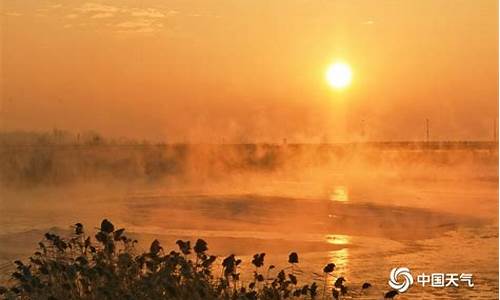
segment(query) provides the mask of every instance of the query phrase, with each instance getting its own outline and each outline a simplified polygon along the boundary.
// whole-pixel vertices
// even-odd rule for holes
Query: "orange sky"
[[[432,139],[491,139],[493,123],[498,111],[498,4],[492,0],[397,0],[391,1],[277,0],[273,1],[241,0],[158,0],[86,1],[2,0],[2,83],[0,124],[3,130],[47,130],[59,128],[75,131],[97,130],[108,136],[124,136],[156,140],[206,142],[229,141],[280,141],[284,138],[299,142],[359,140],[364,120],[367,139],[374,140],[412,140],[425,138],[425,118],[430,118]],[[353,70],[353,82],[349,88],[340,92],[332,90],[325,82],[326,67],[338,59],[348,62]]]

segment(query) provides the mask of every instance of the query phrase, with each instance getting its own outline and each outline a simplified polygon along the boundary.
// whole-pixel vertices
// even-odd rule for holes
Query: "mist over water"
[[[140,241],[138,250],[147,250],[155,238],[166,250],[175,249],[177,240],[207,240],[210,253],[223,258],[232,253],[242,258],[241,278],[244,282],[256,271],[250,263],[253,254],[266,252],[266,263],[288,268],[286,257],[292,251],[299,253],[299,275],[309,284],[327,263],[336,263],[334,277],[344,276],[350,289],[347,298],[378,299],[389,290],[388,277],[393,267],[408,267],[415,276],[420,273],[473,273],[475,288],[413,288],[396,299],[498,299],[498,107],[498,1],[381,1],[365,0],[351,1],[117,0],[65,1],[60,0],[0,1],[1,38],[0,91],[0,293],[16,259],[27,260],[47,230],[65,236],[76,222],[85,224],[85,233],[92,237],[104,218]],[[360,293],[363,282],[370,282],[372,287]]]
[[[3,147],[0,234],[0,260],[6,261],[31,253],[46,230],[65,231],[71,223],[82,222],[90,228],[106,217],[135,235],[147,246],[157,236],[166,247],[174,248],[175,240],[203,238],[208,241],[211,252],[219,256],[231,254],[246,257],[258,252],[267,252],[269,264],[284,265],[287,252],[296,251],[301,255],[301,267],[306,274],[318,270],[327,262],[336,262],[339,272],[354,287],[367,280],[374,284],[373,294],[365,295],[370,299],[388,289],[387,281],[390,268],[407,265],[414,272],[467,272],[475,275],[476,288],[440,289],[415,287],[405,294],[406,299],[478,295],[488,300],[498,293],[498,156],[494,148],[475,146],[452,149],[427,149],[409,146],[297,145],[140,145],[124,147],[106,145],[74,146]]]

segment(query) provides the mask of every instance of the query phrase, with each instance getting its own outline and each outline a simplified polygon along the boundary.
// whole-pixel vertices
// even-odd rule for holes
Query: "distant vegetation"
[[[57,130],[51,133],[0,133],[0,185],[54,185],[75,182],[107,179],[126,180],[135,180],[148,182],[176,177],[189,176],[189,172],[204,172],[207,176],[234,171],[236,172],[258,170],[262,171],[273,170],[282,164],[277,148],[272,145],[232,145],[222,149],[217,149],[206,146],[183,144],[152,144],[146,141],[120,140],[109,140],[96,133],[88,133],[80,136]]]
[[[353,144],[237,144],[214,145],[204,144],[153,144],[146,141],[141,142],[123,139],[107,139],[95,132],[76,134],[58,130],[51,132],[0,132],[0,185],[9,186],[57,185],[81,181],[101,181],[105,179],[150,182],[173,179],[182,180],[197,178],[215,178],[241,172],[271,172],[285,168],[296,172],[306,167],[347,164],[351,162],[368,164],[369,167],[382,164],[386,167],[405,168],[423,164],[442,165],[455,165],[471,162],[490,165],[498,163],[497,144],[484,142],[452,142],[418,143],[414,142]]]
[[[112,223],[104,219],[94,239],[87,235],[82,224],[78,223],[74,225],[74,233],[69,237],[65,238],[49,233],[45,234],[45,239],[39,243],[39,249],[29,259],[28,263],[16,261],[17,270],[11,275],[10,286],[0,287],[0,295],[5,299],[139,299],[249,299],[339,299],[350,293],[343,277],[334,278],[335,264],[331,262],[325,266],[314,282],[306,284],[300,283],[299,255],[293,252],[289,255],[287,268],[277,271],[274,266],[265,264],[265,253],[256,253],[251,262],[254,267],[253,277],[246,283],[240,279],[240,260],[234,254],[222,259],[208,254],[208,244],[199,238],[192,247],[189,241],[177,240],[178,251],[168,251],[161,246],[158,240],[153,241],[147,252],[139,254],[135,246],[137,242],[127,237],[123,229],[116,229]],[[362,290],[370,288],[370,283],[363,283]],[[326,282],[335,280],[333,286],[329,287]]]

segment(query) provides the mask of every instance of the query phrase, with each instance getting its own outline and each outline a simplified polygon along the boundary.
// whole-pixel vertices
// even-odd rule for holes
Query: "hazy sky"
[[[498,111],[498,6],[495,0],[396,0],[392,1],[316,0],[125,0],[119,1],[1,0],[2,87],[0,124],[3,130],[47,130],[58,128],[74,131],[97,130],[108,136],[122,136],[172,141],[282,141],[358,140],[362,131],[363,121],[367,138],[374,140],[412,140],[425,138],[425,118],[429,118],[433,139],[491,139],[494,121]],[[348,63],[353,71],[353,84],[347,89],[335,92],[324,80],[328,65],[338,60]]]

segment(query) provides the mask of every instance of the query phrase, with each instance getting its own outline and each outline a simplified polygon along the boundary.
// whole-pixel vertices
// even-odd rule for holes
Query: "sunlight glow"
[[[346,186],[335,186],[332,193],[331,192],[330,199],[331,201],[344,202],[350,201],[349,200],[349,192]]]
[[[329,85],[336,89],[342,89],[350,85],[352,78],[352,72],[350,66],[347,64],[342,62],[338,62],[329,66],[326,73],[326,78]]]
[[[329,257],[329,261],[334,262],[336,266],[335,271],[340,276],[350,277],[351,273],[349,261],[350,261],[350,252],[349,254],[350,249],[346,247],[336,251],[330,251],[328,257]],[[329,276],[328,284],[330,288],[333,286],[337,278],[333,276]]]
[[[336,245],[346,245],[350,244],[351,241],[350,236],[346,235],[336,235],[332,234],[330,235],[326,235],[325,237],[328,243]]]

